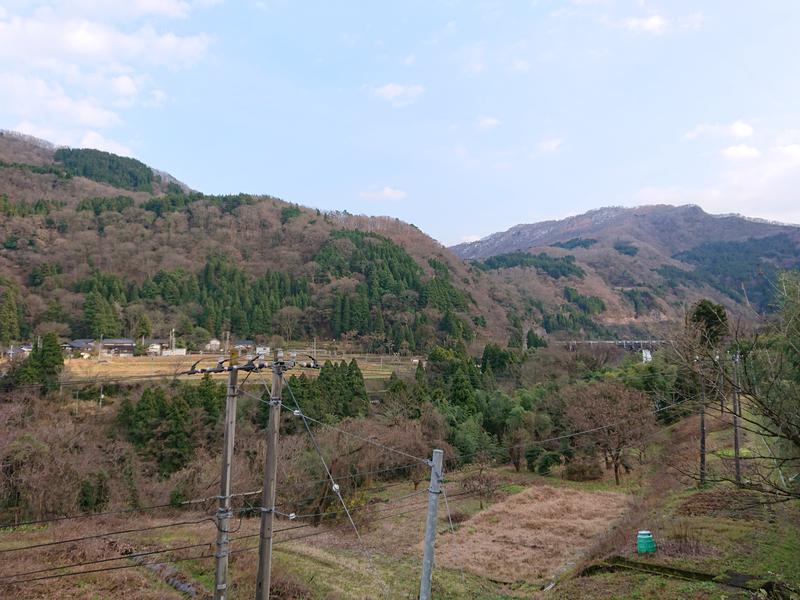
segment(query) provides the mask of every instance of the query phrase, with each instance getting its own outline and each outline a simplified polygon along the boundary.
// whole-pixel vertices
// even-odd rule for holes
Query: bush
[[[561,455],[557,453],[548,451],[542,454],[536,462],[536,472],[541,475],[549,475],[552,467],[561,463]]]
[[[447,516],[443,517],[454,525],[459,524],[469,519],[471,517],[468,513],[456,510],[449,513],[449,519]]]
[[[601,479],[603,474],[601,467],[595,461],[573,461],[566,465],[562,474],[565,479],[572,481],[589,481]]]
[[[539,458],[545,451],[542,447],[538,446],[529,446],[525,452],[525,456],[527,467],[529,471],[534,472],[536,468],[536,463]]]
[[[108,476],[103,470],[94,474],[90,477],[81,481],[78,496],[78,504],[82,512],[96,512],[100,511],[107,505],[110,494],[108,483]]]
[[[621,241],[617,241],[614,245],[614,249],[621,254],[629,256],[635,256],[638,252],[638,248],[627,242]]]

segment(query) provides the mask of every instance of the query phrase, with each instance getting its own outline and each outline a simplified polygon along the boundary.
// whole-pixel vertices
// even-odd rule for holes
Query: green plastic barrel
[[[651,532],[646,530],[638,531],[637,540],[637,552],[640,554],[654,553],[656,550],[656,544]]]

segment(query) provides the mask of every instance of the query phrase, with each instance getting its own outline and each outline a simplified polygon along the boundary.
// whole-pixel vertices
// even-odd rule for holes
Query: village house
[[[130,357],[134,356],[135,348],[135,340],[128,338],[111,338],[100,341],[101,354],[115,356],[126,356]]]

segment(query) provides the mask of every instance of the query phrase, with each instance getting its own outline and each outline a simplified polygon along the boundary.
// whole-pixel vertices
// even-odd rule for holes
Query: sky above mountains
[[[368,214],[390,214],[415,224],[446,244],[470,240],[516,224],[566,216],[604,205],[674,204],[697,203],[707,210],[800,223],[800,35],[800,4],[794,0],[710,0],[706,2],[633,0],[336,2],[273,0],[54,0],[49,2],[0,0],[0,125],[66,145],[96,147],[136,157],[207,193],[264,192],[301,204]]]

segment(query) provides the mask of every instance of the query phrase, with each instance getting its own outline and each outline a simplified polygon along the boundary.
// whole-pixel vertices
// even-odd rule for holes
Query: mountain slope
[[[800,227],[754,220],[735,215],[709,215],[696,206],[657,205],[634,208],[604,208],[562,220],[516,226],[473,243],[451,247],[456,254],[488,272],[493,281],[511,285],[534,307],[527,312],[531,320],[551,333],[605,335],[616,332],[649,334],[663,332],[682,320],[686,306],[704,296],[724,304],[737,315],[746,318],[771,309],[773,279],[778,270],[800,266]]]
[[[463,259],[479,259],[510,252],[527,250],[577,238],[605,240],[627,239],[649,246],[664,254],[672,255],[695,247],[707,241],[738,241],[783,233],[796,235],[800,229],[796,226],[755,220],[736,215],[710,215],[696,205],[670,206],[665,204],[632,208],[612,207],[596,209],[580,215],[557,220],[517,225],[504,232],[495,233],[475,242],[461,244],[451,247],[454,253]]]
[[[206,196],[135,160],[96,151],[58,149],[44,142],[5,132],[0,141],[0,343],[23,340],[52,329],[65,337],[166,335],[173,327],[190,348],[230,330],[232,335],[266,340],[275,335],[291,338],[352,339],[371,349],[422,351],[435,342],[461,340],[478,346],[489,339],[505,341],[507,321],[504,310],[490,299],[489,281],[474,274],[453,254],[414,227],[391,218],[370,218],[308,209],[268,196]]]

